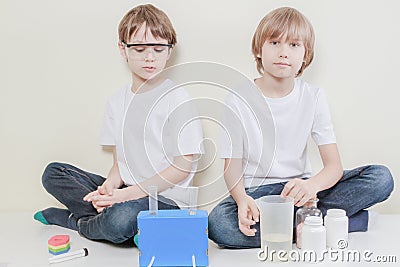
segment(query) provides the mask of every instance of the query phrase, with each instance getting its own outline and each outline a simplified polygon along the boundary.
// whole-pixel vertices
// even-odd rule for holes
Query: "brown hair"
[[[120,22],[118,29],[119,36],[119,40],[126,43],[130,41],[129,40],[143,24],[150,30],[154,37],[168,40],[168,43],[175,45],[177,41],[176,33],[171,22],[166,14],[162,11],[149,3],[144,5],[139,5],[127,12]]]
[[[261,20],[254,34],[252,41],[252,51],[257,65],[257,69],[260,74],[263,74],[264,70],[260,56],[262,52],[262,48],[266,40],[281,38],[285,34],[287,39],[298,39],[303,41],[305,48],[304,62],[296,75],[296,77],[301,75],[305,68],[309,66],[313,59],[314,55],[314,41],[315,39],[313,27],[306,17],[296,9],[288,7],[281,7],[270,12]]]

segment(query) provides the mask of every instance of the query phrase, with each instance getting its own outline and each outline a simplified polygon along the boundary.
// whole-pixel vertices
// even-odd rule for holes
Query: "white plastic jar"
[[[302,250],[308,250],[315,251],[317,257],[321,257],[322,253],[326,248],[326,231],[323,225],[323,221],[321,217],[317,216],[310,216],[305,219],[303,228],[302,229]]]
[[[346,215],[346,211],[341,209],[329,209],[324,219],[324,224],[326,228],[327,236],[327,247],[335,249],[342,249],[347,248],[348,242],[348,218]]]

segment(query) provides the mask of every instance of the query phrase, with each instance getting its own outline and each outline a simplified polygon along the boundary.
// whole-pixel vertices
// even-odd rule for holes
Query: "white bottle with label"
[[[323,221],[321,217],[317,216],[310,216],[305,219],[303,228],[302,229],[302,250],[314,251],[317,257],[321,257],[322,253],[326,248],[326,231],[323,225]]]
[[[348,218],[346,215],[346,211],[341,209],[329,209],[324,219],[324,224],[326,228],[327,234],[327,247],[335,249],[342,249],[347,248],[348,242]]]

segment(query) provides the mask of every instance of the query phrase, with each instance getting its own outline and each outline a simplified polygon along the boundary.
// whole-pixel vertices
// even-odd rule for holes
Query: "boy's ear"
[[[128,58],[127,57],[126,49],[125,44],[124,46],[120,40],[118,43],[118,46],[121,56],[127,61]]]

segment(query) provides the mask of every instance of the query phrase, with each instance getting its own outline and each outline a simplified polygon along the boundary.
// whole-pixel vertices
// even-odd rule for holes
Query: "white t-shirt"
[[[200,120],[189,120],[196,117],[196,108],[190,104],[191,96],[182,88],[174,88],[175,84],[170,80],[166,80],[152,90],[142,93],[134,94],[131,90],[131,85],[127,85],[116,92],[109,100],[106,108],[102,133],[101,144],[108,146],[116,146],[116,150],[119,172],[125,185],[135,185],[149,178],[167,168],[171,165],[174,156],[193,154],[197,155],[205,153],[202,143],[203,136]],[[188,204],[189,191],[185,188],[191,185],[197,164],[193,164],[192,173],[182,182],[159,194],[172,199],[180,206],[184,206]]]
[[[235,96],[231,94],[226,99],[225,104],[233,110],[237,115],[243,126],[237,128],[245,131],[249,141],[239,144],[244,147],[234,147],[228,139],[226,134],[222,134],[221,143],[221,158],[243,158],[243,175],[246,188],[280,182],[287,181],[293,178],[299,178],[310,177],[312,172],[307,152],[307,144],[310,134],[317,146],[327,144],[336,143],[336,141],[327,100],[324,92],[319,88],[313,86],[299,79],[295,79],[295,84],[293,89],[287,96],[280,98],[265,98],[270,109],[275,127],[275,152],[271,167],[268,163],[258,162],[260,150],[260,130],[247,106]],[[225,116],[223,120],[228,120],[228,125],[233,116]]]

